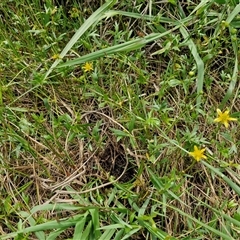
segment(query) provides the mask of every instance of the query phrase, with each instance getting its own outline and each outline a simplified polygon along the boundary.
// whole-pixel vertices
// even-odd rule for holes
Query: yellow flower
[[[204,159],[208,158],[204,155],[205,148],[203,149],[198,149],[198,147],[196,146],[194,146],[194,150],[193,152],[189,152],[189,155],[193,157],[196,161],[201,161],[199,160]]]
[[[62,59],[60,56],[60,54],[54,54],[51,58],[54,60],[58,59]]]
[[[214,119],[214,122],[220,122],[224,124],[227,129],[229,125],[228,121],[237,121],[237,119],[235,118],[230,117],[229,114],[229,110],[227,110],[224,112],[223,112],[219,109],[217,109],[218,117]]]
[[[86,62],[84,66],[82,67],[84,70],[84,72],[87,72],[93,70],[93,64],[92,63]]]

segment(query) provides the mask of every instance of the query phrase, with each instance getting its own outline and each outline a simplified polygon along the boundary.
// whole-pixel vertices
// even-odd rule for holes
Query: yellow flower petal
[[[217,109],[217,111],[218,115],[222,114],[222,111],[219,109]]]
[[[228,120],[231,121],[237,121],[239,119],[230,117],[229,118]]]
[[[205,149],[198,149],[198,147],[196,146],[194,146],[194,150],[193,152],[189,152],[189,155],[193,157],[196,161],[200,161],[202,159],[206,159],[208,158],[204,155],[204,151],[207,149],[203,148]]]
[[[229,121],[237,121],[237,119],[235,118],[230,117],[229,114],[229,110],[227,110],[224,112],[223,112],[219,109],[217,109],[217,111],[218,117],[214,119],[214,122],[221,122],[227,129],[229,126]]]
[[[88,62],[87,61],[83,67],[82,67],[85,73],[86,72],[94,70],[93,69],[93,64]]]
[[[227,129],[229,127],[229,123],[227,121],[223,121],[223,123]]]

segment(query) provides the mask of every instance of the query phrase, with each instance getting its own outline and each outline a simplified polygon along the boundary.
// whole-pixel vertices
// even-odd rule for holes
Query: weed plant
[[[160,239],[164,240],[177,239],[189,240],[196,239],[240,239],[240,184],[239,135],[240,99],[239,88],[240,4],[238,0],[182,1],[173,0],[163,1],[149,0],[121,1],[111,0],[105,1],[1,0],[0,5],[0,167],[0,238],[19,240],[27,239],[52,240],[56,239],[89,240]]]

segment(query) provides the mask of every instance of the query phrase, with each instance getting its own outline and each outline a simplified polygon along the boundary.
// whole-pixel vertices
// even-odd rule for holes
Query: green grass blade
[[[231,23],[234,18],[239,14],[240,10],[240,3],[239,3],[228,16],[226,20],[227,23]]]
[[[192,15],[207,5],[210,1],[211,0],[202,0],[194,9],[191,13],[190,15]]]
[[[150,201],[150,197],[152,196],[149,196],[146,200],[141,207],[138,212],[138,216],[144,215],[145,212]]]
[[[92,221],[89,221],[89,222],[83,233],[81,238],[82,240],[86,240],[89,239],[89,236],[91,232],[92,228]]]
[[[92,218],[94,233],[95,238],[98,239],[100,237],[101,233],[99,229],[99,210],[97,209],[90,209],[89,211],[92,217]]]
[[[118,10],[108,10],[105,15],[111,17],[115,15],[119,15],[128,17],[132,18],[145,20],[150,21],[156,21],[156,20],[160,23],[164,23],[171,24],[175,26],[186,23],[193,20],[193,16],[189,16],[183,19],[179,20],[177,20],[165,17],[159,16],[152,16],[144,14],[145,15],[138,13],[134,12],[130,12]]]
[[[89,213],[87,212],[81,220],[76,224],[74,233],[73,240],[77,240],[82,239],[82,235],[83,231],[86,221],[87,216]]]
[[[140,227],[136,228],[135,228],[131,230],[124,236],[123,236],[121,240],[129,239],[130,237],[131,236],[137,232],[142,228]]]
[[[21,211],[23,212],[20,212],[20,215],[24,218],[26,219],[26,217],[28,221],[30,225],[31,226],[36,226],[36,221],[34,219],[29,213],[25,212]],[[36,236],[39,240],[44,239],[46,238],[45,233],[42,231],[39,231],[35,232],[35,234]]]
[[[112,228],[114,229],[109,229],[104,232],[100,237],[99,240],[111,240],[112,238],[112,237],[116,231],[118,229]]]
[[[237,82],[239,67],[238,57],[236,55],[235,62],[235,63],[232,76],[232,80],[229,85],[229,87],[221,103],[220,104],[220,109],[223,109],[228,100],[232,98],[234,94],[233,93]]]
[[[204,161],[202,161],[203,164],[216,174],[224,180],[240,197],[240,187],[236,184],[230,180],[230,179],[217,169],[206,162]]]
[[[219,216],[220,216],[231,223],[232,224],[237,226],[240,227],[240,221],[237,220],[228,215],[223,212],[225,210],[219,210],[211,206],[205,202],[201,202],[201,204],[212,210],[214,212]],[[198,198],[197,198],[192,194],[189,192],[187,193],[192,197],[197,201],[198,201]]]
[[[154,33],[144,37],[144,38],[139,39],[135,39],[118,45],[99,50],[95,52],[88,54],[76,59],[68,61],[65,63],[59,64],[58,68],[66,67],[68,66],[72,66],[84,63],[88,61],[92,61],[105,56],[122,52],[128,52],[133,50],[140,49],[148,43],[152,42],[159,39],[160,38],[167,35],[178,28],[180,27],[178,27],[173,28],[173,29],[160,34],[158,33]]]
[[[159,229],[154,226],[151,225],[147,222],[142,220],[141,217],[138,217],[139,224],[143,227],[147,229],[153,236],[157,237],[157,239],[163,240],[167,238],[168,237],[170,236],[165,232]],[[175,239],[174,237],[173,239]]]
[[[124,228],[124,225],[119,223],[115,224],[114,224],[101,227],[100,229],[104,230],[105,229],[110,230],[108,229],[113,229]]]
[[[190,219],[194,222],[201,226],[205,229],[207,229],[212,232],[216,234],[220,237],[221,237],[226,240],[234,240],[231,236],[227,235],[216,229],[212,227],[205,223],[204,223],[188,214],[177,208],[173,206],[168,205],[166,206],[174,210],[175,211],[179,212],[181,215],[186,217]],[[158,202],[158,203],[163,205],[165,204],[155,199],[153,199],[153,201]]]
[[[232,38],[233,51],[234,49],[235,57],[235,62],[232,77],[232,81],[231,81],[228,89],[220,105],[220,108],[224,108],[225,105],[230,98],[233,97],[233,94],[237,81],[239,69],[238,52],[238,44],[237,40],[233,40]],[[226,20],[227,23],[231,23],[232,20],[239,14],[240,10],[240,2],[229,15],[227,19]],[[229,26],[229,31],[231,34],[231,30],[232,28],[233,27]]]
[[[72,211],[81,209],[81,207],[73,206],[75,205],[68,204],[62,203],[64,204],[46,204],[38,205],[32,208],[31,213],[32,214],[33,214],[39,211],[45,211],[62,210],[67,210]]]
[[[122,240],[122,235],[123,235],[125,230],[123,229],[121,229],[121,230],[117,232],[114,239],[112,240]],[[102,240],[104,240],[103,238]]]
[[[65,229],[61,229],[53,231],[49,234],[50,235],[45,238],[39,238],[39,240],[45,239],[48,240],[53,240],[57,239],[57,238],[61,233],[65,231]]]
[[[153,172],[153,171],[148,168],[148,173],[149,171],[150,178],[153,184],[156,188],[156,189],[160,191],[164,190],[164,186],[163,185],[159,179]],[[187,206],[176,194],[171,191],[172,190],[167,189],[166,191],[169,195],[183,204]]]
[[[187,42],[186,43],[188,46],[190,50],[192,55],[194,58],[197,65],[197,71],[198,69],[197,76],[197,96],[198,94],[197,101],[197,106],[199,107],[201,103],[201,95],[203,90],[204,74],[204,64],[198,52],[197,48],[187,31],[184,27],[181,27],[180,30],[181,33],[184,38]]]
[[[76,224],[79,220],[79,216],[75,216],[72,218],[70,218],[66,220],[57,221],[55,220],[29,227],[9,234],[7,234],[1,237],[2,240],[13,238],[19,234],[24,234],[34,232],[42,231],[46,230],[59,229],[65,229],[72,226],[76,225]]]

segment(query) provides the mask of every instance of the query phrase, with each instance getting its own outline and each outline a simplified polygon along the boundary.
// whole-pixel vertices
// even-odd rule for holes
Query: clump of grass
[[[208,1],[185,3],[173,1],[143,3],[137,0],[133,4],[126,1],[108,1],[95,6],[87,1],[80,5],[78,1],[68,1],[66,5],[58,1],[20,1],[16,4],[8,1],[0,2],[1,48],[0,82],[1,160],[1,194],[0,225],[1,239],[142,239],[238,239],[240,224],[239,194],[240,190],[238,147],[239,94],[237,85],[239,37],[238,33],[240,8],[236,1]]]

